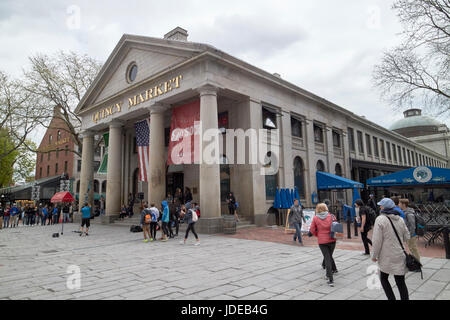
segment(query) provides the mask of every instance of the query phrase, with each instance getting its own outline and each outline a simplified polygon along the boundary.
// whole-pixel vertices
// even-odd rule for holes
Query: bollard
[[[350,216],[347,216],[347,227],[348,239],[351,239],[351,223]]]
[[[357,223],[355,218],[354,225],[354,229],[355,237],[358,237],[358,223]]]
[[[443,231],[444,243],[446,254],[446,259],[450,259],[450,246],[449,233],[449,229],[450,227],[445,227]]]

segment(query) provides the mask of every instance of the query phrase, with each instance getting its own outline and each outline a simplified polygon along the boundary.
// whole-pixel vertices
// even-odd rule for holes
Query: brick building
[[[54,176],[59,176],[64,173],[68,174],[69,178],[73,178],[74,158],[74,154],[70,151],[74,149],[74,142],[66,124],[58,115],[60,113],[60,109],[57,105],[54,110],[54,114],[49,127],[41,141],[38,150],[36,162],[36,180]]]

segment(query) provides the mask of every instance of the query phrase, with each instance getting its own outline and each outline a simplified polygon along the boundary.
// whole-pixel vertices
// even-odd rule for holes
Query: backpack
[[[130,228],[130,232],[137,233],[137,232],[141,232],[143,231],[141,227],[140,226],[132,225]]]
[[[374,226],[376,218],[376,213],[373,208],[367,206],[366,216],[366,220],[368,224],[369,228],[370,227]]]
[[[153,219],[151,214],[150,213],[146,213],[144,217],[144,222],[147,224],[151,223]]]
[[[415,232],[417,236],[424,236],[425,232],[426,221],[419,215],[415,212],[414,214],[415,220]]]
[[[196,212],[198,218],[202,217],[201,216],[200,213],[200,209],[196,208],[198,209],[194,211]]]
[[[190,209],[192,216],[192,220],[193,222],[197,222],[198,221],[198,217],[196,211],[192,209]]]

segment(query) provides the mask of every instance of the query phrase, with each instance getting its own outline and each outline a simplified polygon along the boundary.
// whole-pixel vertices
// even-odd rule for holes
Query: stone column
[[[109,123],[109,143],[108,150],[107,173],[106,203],[105,214],[101,219],[102,223],[112,223],[119,215],[121,207],[121,191],[122,155],[122,131],[123,123],[119,121],[113,121]]]
[[[313,207],[311,196],[313,192],[319,192],[315,189],[317,188],[316,179],[316,162],[315,151],[314,128],[314,123],[312,119],[305,119],[306,125],[306,138],[307,156],[305,172],[306,179],[305,180],[305,190],[306,206]]]
[[[209,233],[214,233],[221,232],[223,228],[223,223],[221,215],[220,190],[220,171],[219,162],[210,163],[206,163],[205,155],[211,155],[212,146],[215,153],[212,153],[218,161],[219,157],[218,111],[217,98],[217,88],[210,86],[203,86],[197,90],[200,94],[200,119],[202,128],[201,137],[204,137],[205,130],[212,129],[218,130],[215,137],[210,141],[205,142],[202,138],[201,147],[202,156],[199,170],[200,181],[199,185],[200,205],[202,216],[198,223],[200,232]]]
[[[148,180],[149,204],[154,203],[158,206],[165,198],[166,188],[166,172],[165,149],[164,112],[167,108],[159,104],[150,107],[150,132],[149,149],[150,147],[149,157]]]
[[[79,208],[78,213],[81,213],[81,209],[86,201],[93,206],[93,175],[94,153],[94,132],[90,131],[84,131],[82,134],[82,149],[81,166],[80,179],[79,202]]]

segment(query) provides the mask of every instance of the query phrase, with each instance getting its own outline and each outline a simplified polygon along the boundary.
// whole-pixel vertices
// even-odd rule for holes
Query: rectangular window
[[[314,124],[314,138],[315,142],[319,143],[323,143],[324,139],[323,138],[323,128],[318,125]]]
[[[80,172],[81,170],[81,160],[78,160],[77,163],[77,172]]]
[[[275,175],[265,175],[265,179],[266,195],[266,200],[272,200],[275,198],[277,183],[277,174]]]
[[[384,159],[386,158],[385,149],[384,140],[380,139],[380,146],[381,158]]]
[[[419,161],[418,154],[416,151],[415,156],[415,165],[414,163],[415,166],[419,166]]]
[[[388,160],[392,160],[391,147],[389,142],[386,142],[386,147]]]
[[[357,131],[358,145],[358,149],[359,153],[364,153],[364,147],[363,140],[363,136],[361,131]]]
[[[59,150],[57,147],[56,152],[56,159],[60,158],[59,157]]]
[[[64,172],[67,173],[68,171],[68,161],[65,161],[64,164]]]
[[[399,161],[399,163],[402,163],[402,159],[401,148],[400,146],[397,146]]]
[[[292,136],[300,138],[302,138],[302,122],[299,120],[292,117],[291,118],[291,132]]]
[[[51,155],[50,157],[51,153],[52,152],[48,152],[48,160],[52,159],[51,158]]]
[[[340,134],[336,131],[333,130],[332,132],[333,146],[336,148],[340,148],[341,146],[341,138]]]
[[[368,134],[365,135],[366,139],[366,146],[368,155],[370,156],[372,155],[372,151],[370,137]]]
[[[65,154],[67,157],[68,153],[68,145],[66,145],[65,148]]]
[[[403,160],[406,165],[407,163],[406,151],[404,147],[403,150]]]
[[[373,137],[373,139],[374,153],[375,157],[379,157],[378,141],[379,140],[375,137]]]
[[[58,175],[58,163],[56,163],[55,166],[55,175]]]
[[[397,153],[395,144],[392,144],[392,148],[393,156],[394,161],[397,162]]]
[[[42,167],[40,167],[39,170],[39,178],[42,178]]]
[[[263,121],[263,128],[269,130],[276,129],[277,127],[277,120],[276,113],[273,112],[265,108],[264,107],[262,111]]]
[[[348,140],[350,151],[355,151],[355,145],[354,132],[353,128],[348,127]]]
[[[49,177],[50,173],[50,167],[48,164],[47,169],[47,177]]]
[[[43,162],[43,159],[44,155],[45,154],[41,153],[41,162]]]
[[[411,165],[411,155],[410,150],[407,150],[408,160],[408,165]]]

